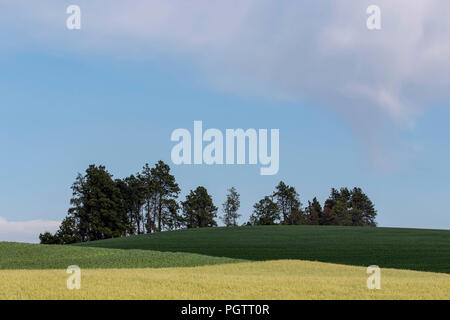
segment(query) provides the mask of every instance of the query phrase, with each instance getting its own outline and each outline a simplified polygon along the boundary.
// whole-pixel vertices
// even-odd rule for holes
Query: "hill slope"
[[[83,247],[54,245],[47,245],[15,243],[0,242],[0,269],[65,269],[70,265],[77,265],[82,268],[153,268],[176,267],[189,267],[240,262],[240,260],[227,258],[211,257],[197,254],[164,252],[145,250],[127,250]]]
[[[76,246],[106,248],[127,249],[154,250],[162,252],[180,252],[201,254],[216,257],[224,257],[260,261],[265,260],[292,259],[309,260],[361,266],[378,265],[383,268],[393,268],[450,273],[450,231],[444,230],[433,230],[389,228],[338,227],[328,226],[261,226],[259,227],[215,228],[193,229],[159,233],[84,243]]]

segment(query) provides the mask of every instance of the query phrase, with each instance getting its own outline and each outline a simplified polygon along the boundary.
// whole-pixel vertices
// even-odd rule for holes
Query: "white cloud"
[[[48,231],[53,233],[59,228],[60,222],[58,221],[41,220],[21,221],[8,221],[0,216],[0,241],[26,242],[33,243],[39,242],[39,234]]]
[[[331,0],[318,1],[222,0],[179,0],[93,1],[77,0],[82,10],[82,34],[76,37],[65,29],[65,6],[49,0],[32,3],[20,0],[4,0],[0,7],[6,18],[3,22],[9,31],[14,25],[26,34],[23,41],[35,41],[52,47],[121,56],[147,58],[155,54],[179,54],[192,59],[214,86],[240,94],[265,95],[314,102],[339,112],[356,131],[375,158],[384,143],[392,143],[391,134],[399,128],[408,129],[413,127],[415,119],[438,99],[450,100],[450,46],[448,42],[450,31],[450,2],[446,0],[393,0],[359,1]],[[376,3],[381,9],[382,31],[369,31],[366,27],[366,7]]]

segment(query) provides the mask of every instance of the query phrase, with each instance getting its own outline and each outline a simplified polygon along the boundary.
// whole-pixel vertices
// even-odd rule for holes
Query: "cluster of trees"
[[[79,173],[72,187],[73,195],[67,217],[62,222],[58,231],[54,234],[47,232],[39,235],[42,244],[66,244],[148,233],[185,228],[216,227],[218,210],[206,188],[200,186],[189,192],[184,201],[178,201],[180,188],[170,171],[170,167],[161,160],[151,168],[147,163],[139,173],[122,179],[114,179],[104,166],[90,165],[83,175]],[[322,208],[316,197],[304,208],[294,187],[280,182],[273,194],[265,197],[254,205],[254,210],[247,225],[296,224],[375,226],[376,211],[373,204],[360,188],[333,190]],[[226,226],[237,226],[239,217],[240,195],[233,186],[228,191],[226,199],[222,206],[223,215],[220,217]]]
[[[315,225],[363,226],[376,226],[375,220],[377,213],[373,204],[367,195],[365,195],[361,189],[356,187],[351,190],[347,188],[342,188],[339,190],[332,188],[329,198],[325,202],[323,208],[316,197],[312,201],[308,201],[308,205],[304,208],[294,187],[286,185],[282,180],[277,186],[273,194],[264,198],[254,205],[254,210],[247,225],[272,225],[277,223],[291,225],[298,225],[302,224]]]

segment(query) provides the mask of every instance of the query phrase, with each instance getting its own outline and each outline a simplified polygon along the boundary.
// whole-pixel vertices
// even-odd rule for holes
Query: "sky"
[[[78,172],[82,172],[91,164],[104,165],[118,179],[140,171],[145,163],[153,164],[160,159],[169,164],[182,190],[181,200],[191,188],[206,186],[218,208],[225,199],[227,189],[234,185],[241,195],[242,224],[250,216],[253,204],[272,191],[280,180],[296,188],[304,205],[315,196],[323,203],[332,188],[360,186],[376,205],[378,226],[450,229],[450,216],[446,207],[450,192],[450,128],[447,123],[450,118],[450,19],[450,2],[443,0],[392,1],[327,1],[315,2],[254,0],[204,0],[96,1],[43,1],[0,0],[0,221],[0,241],[37,242],[40,231],[55,231],[70,206],[71,186]],[[193,132],[193,120],[202,120],[204,129],[216,128],[222,131],[232,128],[280,129],[280,165],[277,175],[263,176],[259,174],[260,165],[173,165],[170,155],[175,143],[169,140],[174,129],[185,128]],[[81,8],[81,30],[68,30],[66,8],[74,3]],[[374,3],[381,9],[381,30],[368,30],[366,8]]]

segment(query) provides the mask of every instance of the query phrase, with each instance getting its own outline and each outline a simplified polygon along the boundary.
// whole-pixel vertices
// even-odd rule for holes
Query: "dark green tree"
[[[307,224],[312,225],[319,225],[320,223],[320,219],[323,213],[322,208],[319,202],[315,196],[312,201],[308,201],[308,205],[306,209],[306,220]]]
[[[340,191],[332,187],[329,198],[325,202],[323,211],[324,213],[322,218],[321,224],[328,225],[347,225],[351,224],[351,217],[348,211],[348,200],[350,196],[347,188],[341,188]]]
[[[77,223],[78,228],[81,241],[90,241],[122,236],[126,235],[128,228],[128,220],[127,215],[123,208],[121,193],[117,185],[109,173],[104,166],[100,166],[90,165],[84,175],[79,174],[74,184],[72,185],[73,197],[70,201],[73,207],[68,210],[69,216],[73,217]]]
[[[58,231],[56,232],[55,236],[59,239],[59,243],[64,244],[71,244],[81,242],[82,239],[79,230],[78,222],[76,218],[72,216],[67,216],[61,223],[61,224]]]
[[[241,215],[237,213],[240,207],[240,196],[239,194],[234,187],[233,187],[228,190],[228,194],[227,195],[226,200],[223,204],[223,213],[222,220],[227,227],[232,226],[237,226],[237,220]]]
[[[344,226],[350,226],[353,224],[352,219],[351,210],[350,212],[351,204],[351,193],[348,188],[341,188],[339,193],[338,194],[338,199],[336,204],[334,208],[334,210],[336,213],[338,220],[338,224]]]
[[[178,203],[175,200],[171,199],[172,200],[167,200],[166,205],[167,211],[165,215],[163,217],[163,224],[167,230],[175,230],[179,229],[185,225],[185,222],[183,218],[179,213],[180,207]]]
[[[321,220],[321,224],[349,226],[376,226],[375,218],[377,214],[373,204],[368,197],[364,194],[360,188],[355,188],[351,191],[347,188],[342,188],[339,190],[333,188],[331,191],[330,196],[325,202],[323,212],[323,216]]]
[[[40,243],[43,244],[62,244],[60,240],[56,234],[54,235],[49,232],[44,232],[39,235]]]
[[[145,210],[145,224],[147,232],[162,231],[164,228],[165,214],[171,214],[172,199],[173,200],[177,199],[180,189],[175,180],[174,176],[170,174],[170,167],[162,161],[159,161],[154,168],[150,168],[146,163],[139,175],[139,178],[144,186]]]
[[[124,210],[127,212],[129,228],[129,234],[140,234],[144,233],[144,228],[143,224],[144,218],[142,214],[143,205],[145,204],[145,187],[141,180],[134,176],[135,175],[131,175],[122,180],[115,180],[120,190],[123,202]]]
[[[357,226],[376,226],[376,222],[375,220],[377,213],[375,209],[374,205],[367,195],[363,193],[362,189],[355,187],[351,192],[350,208],[351,212],[352,220],[352,225]]]
[[[127,213],[125,209],[121,191],[118,182],[114,181],[104,166],[100,166],[90,165],[84,175],[79,174],[72,186],[73,197],[70,202],[72,206],[68,211],[68,215],[62,222],[58,231],[52,236],[48,233],[41,234],[40,239],[42,243],[53,243],[68,244],[72,243],[105,239],[113,237],[125,236],[129,228],[129,223]]]
[[[280,219],[279,209],[277,205],[273,200],[273,196],[267,196],[254,205],[253,213],[249,221],[251,225],[272,225],[276,224],[276,221]]]
[[[277,205],[279,210],[281,214],[283,224],[295,225],[305,223],[304,214],[301,208],[302,205],[299,199],[299,196],[294,187],[287,185],[282,181],[276,186],[276,189],[273,195],[276,200]]]
[[[190,193],[186,196],[186,200],[182,203],[183,213],[183,217],[187,228],[191,228],[210,227],[217,226],[215,219],[217,215],[217,207],[214,206],[211,196],[207,192],[206,188],[199,186],[193,192],[191,189]]]
[[[157,231],[162,231],[164,227],[163,223],[167,220],[164,216],[172,214],[171,210],[173,210],[174,206],[174,202],[178,197],[180,190],[178,185],[175,180],[174,176],[170,174],[170,167],[161,160],[151,169],[151,174],[153,181],[153,190],[155,194],[155,199],[154,214],[155,220],[158,224]]]

